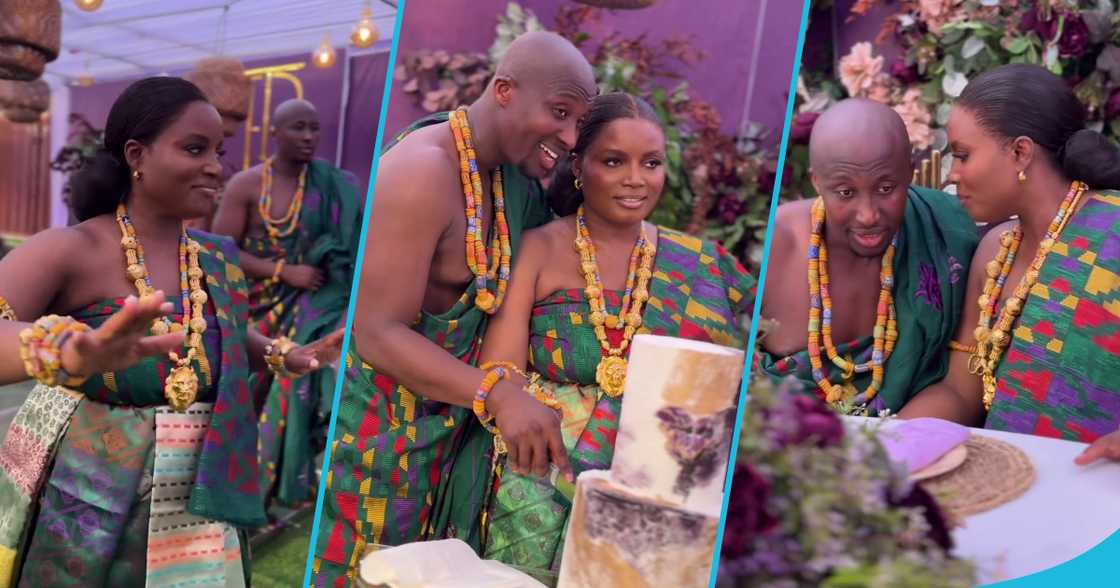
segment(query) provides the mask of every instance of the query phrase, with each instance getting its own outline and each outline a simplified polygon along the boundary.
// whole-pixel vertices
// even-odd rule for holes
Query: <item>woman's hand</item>
[[[544,405],[515,383],[502,380],[495,385],[487,399],[487,411],[492,414],[508,450],[507,463],[514,473],[542,477],[548,474],[550,461],[556,465],[562,475],[570,482],[574,480],[560,429],[560,417],[554,410]]]
[[[87,377],[95,373],[119,371],[132,366],[144,357],[165,354],[174,350],[184,351],[185,332],[181,332],[155,336],[148,335],[154,319],[171,314],[174,305],[166,301],[162,291],[158,291],[153,295],[142,300],[129,295],[122,308],[95,330],[73,334],[60,349],[62,368],[72,376]]]
[[[1091,464],[1103,458],[1113,461],[1120,461],[1120,429],[1112,433],[1099,438],[1089,446],[1086,450],[1076,457],[1074,461],[1077,465],[1084,466]]]
[[[303,346],[298,346],[294,348],[285,355],[285,367],[295,377],[302,376],[334,363],[340,357],[344,330],[341,328],[318,340]]]

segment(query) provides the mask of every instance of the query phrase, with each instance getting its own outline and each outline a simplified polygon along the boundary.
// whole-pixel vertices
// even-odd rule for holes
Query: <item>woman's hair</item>
[[[1009,64],[989,70],[968,83],[956,103],[974,115],[980,126],[1007,142],[1023,135],[1033,140],[1068,178],[1085,182],[1093,189],[1120,188],[1120,149],[1098,132],[1085,128],[1086,113],[1084,107],[1064,80],[1040,66],[1025,64]]]
[[[574,158],[581,158],[606,126],[616,120],[626,118],[638,118],[648,120],[660,126],[660,120],[651,106],[643,99],[626,93],[616,92],[597,96],[591,100],[591,104],[579,129],[577,140],[571,157],[561,157],[547,193],[548,202],[557,216],[567,216],[575,213],[583,201],[583,191],[574,187],[575,177],[572,166]]]
[[[75,217],[81,221],[112,212],[127,195],[131,186],[131,172],[126,161],[124,150],[126,142],[134,140],[148,146],[180,116],[186,107],[195,102],[207,102],[202,92],[192,83],[177,77],[151,77],[134,82],[116,99],[109,113],[104,133],[103,144],[70,179],[71,194],[70,201]]]

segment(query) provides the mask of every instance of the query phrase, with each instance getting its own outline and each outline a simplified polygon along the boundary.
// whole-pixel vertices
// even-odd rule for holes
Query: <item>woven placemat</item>
[[[944,512],[952,520],[961,521],[965,517],[987,511],[1011,501],[1023,494],[1033,483],[1035,476],[1035,469],[1027,455],[1011,444],[984,435],[973,435],[966,443],[968,457],[961,466],[943,475],[928,479],[919,483],[924,489],[935,497]]]

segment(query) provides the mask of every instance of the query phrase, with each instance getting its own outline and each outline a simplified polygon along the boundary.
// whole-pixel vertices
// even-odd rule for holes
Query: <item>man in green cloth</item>
[[[351,345],[348,354],[314,562],[315,586],[345,586],[367,546],[456,537],[480,549],[479,528],[492,465],[493,437],[480,426],[470,407],[484,374],[474,366],[488,315],[475,301],[481,284],[491,295],[500,291],[504,270],[489,278],[477,276],[468,265],[467,230],[480,221],[485,263],[498,269],[490,239],[508,226],[509,251],[515,257],[523,231],[551,218],[538,184],[575,145],[576,125],[597,90],[591,66],[573,45],[553,33],[533,32],[521,36],[508,47],[482,97],[465,109],[469,132],[454,131],[445,112],[414,122],[386,151],[379,161]],[[494,387],[485,404],[505,438],[520,438],[526,450],[571,475],[556,414],[518,387],[503,381]],[[472,171],[480,173],[481,207],[465,196]],[[505,227],[494,210],[503,192]],[[473,151],[460,145],[469,136]]]
[[[214,222],[214,232],[231,236],[240,245],[242,265],[250,282],[249,302],[254,328],[271,338],[286,337],[299,345],[315,341],[342,326],[353,276],[361,221],[361,203],[353,177],[313,156],[319,141],[319,120],[314,106],[304,100],[289,100],[276,107],[273,124],[276,152],[272,158],[232,177]],[[325,447],[325,435],[334,388],[334,370],[322,370],[300,378],[273,377],[269,374],[254,374],[250,380],[256,402],[263,403],[260,418],[260,467],[263,498],[295,505],[311,499],[315,488],[314,457]]]
[[[813,199],[789,203],[776,210],[770,266],[761,309],[761,318],[776,325],[762,336],[758,367],[777,381],[792,376],[824,399],[824,379],[842,393],[837,403],[849,410],[876,415],[885,408],[896,413],[916,393],[945,375],[948,364],[948,345],[960,320],[970,261],[978,240],[975,225],[955,198],[942,192],[910,186],[913,171],[910,141],[901,117],[887,106],[869,100],[853,99],[835,104],[815,122],[810,141],[811,181],[823,204],[824,218],[822,241],[828,257],[811,244]],[[877,352],[874,347],[877,315],[890,316],[890,305],[880,303],[880,293],[885,287],[892,293],[898,338],[889,356]],[[825,278],[810,276],[810,257],[820,259],[821,274],[827,271],[827,286],[819,289],[812,286]],[[886,357],[881,385],[874,387],[873,358]],[[890,271],[883,267],[883,259],[893,241],[895,245]],[[889,323],[882,330],[884,353],[892,337]],[[810,322],[810,307],[821,307],[821,320]],[[822,335],[815,347],[808,334],[811,328]],[[815,350],[821,365],[815,370],[810,358]]]

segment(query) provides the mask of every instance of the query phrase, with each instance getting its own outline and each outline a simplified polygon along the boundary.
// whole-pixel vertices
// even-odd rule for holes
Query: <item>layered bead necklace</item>
[[[503,183],[500,169],[496,168],[491,172],[496,231],[492,241],[490,255],[487,255],[482,221],[483,199],[483,189],[470,129],[465,109],[461,108],[450,113],[449,123],[460,160],[461,182],[465,199],[465,211],[467,226],[465,238],[467,264],[475,278],[476,290],[475,303],[484,313],[491,314],[496,312],[504,299],[510,275],[511,246],[505,210]],[[496,279],[495,292],[490,291],[490,283]]]
[[[272,171],[273,158],[269,158],[264,163],[262,169],[262,183],[258,209],[268,234],[274,246],[278,246],[278,240],[293,233],[298,226],[306,184],[307,166],[305,165],[299,175],[297,188],[287,211],[279,219],[271,216],[273,182]]]
[[[824,393],[827,403],[837,403],[845,400],[845,387],[831,384],[821,357],[822,338],[826,353],[832,364],[843,371],[845,380],[849,380],[854,374],[871,371],[871,381],[865,391],[855,394],[853,400],[856,405],[867,405],[881,389],[884,376],[884,366],[893,350],[898,338],[896,314],[893,298],[893,258],[897,244],[896,234],[881,259],[880,288],[873,337],[873,348],[870,360],[858,365],[840,356],[833,343],[831,335],[832,311],[827,264],[827,250],[823,237],[825,214],[823,199],[817,198],[811,209],[812,229],[808,251],[808,277],[810,300],[808,328],[808,350],[813,378]]]
[[[580,268],[586,282],[585,292],[591,312],[589,318],[602,349],[603,356],[596,369],[596,380],[605,393],[615,398],[624,392],[627,361],[623,356],[636,331],[642,324],[641,314],[642,306],[649,297],[648,285],[652,275],[652,266],[655,247],[646,237],[642,228],[631,254],[625,290],[620,311],[617,317],[606,312],[603,283],[599,272],[594,246],[584,218],[584,209],[582,204],[576,213],[577,235],[574,244],[581,260]],[[606,328],[623,328],[622,339],[618,347],[613,347],[607,337]]]
[[[180,235],[179,252],[180,283],[183,313],[181,323],[175,323],[166,317],[155,319],[151,327],[151,334],[158,335],[189,330],[186,355],[181,357],[175,350],[168,353],[169,357],[175,366],[165,381],[164,394],[170,406],[178,412],[184,412],[198,397],[199,379],[192,365],[193,360],[197,359],[208,386],[212,384],[211,372],[203,346],[202,335],[207,327],[202,308],[209,298],[202,286],[203,273],[198,261],[199,243],[189,238],[184,227]],[[117,206],[116,219],[122,234],[121,244],[126,260],[126,273],[133,282],[141,298],[153,295],[155,291],[144,261],[143,246],[139,243],[125,204],[121,203]]]
[[[986,409],[990,409],[996,392],[996,373],[1004,352],[1010,346],[1012,326],[1021,313],[1032,288],[1037,283],[1042,265],[1071,217],[1088,186],[1076,180],[1062,202],[1057,213],[1049,225],[1032,262],[1012,294],[1005,302],[994,325],[993,320],[1002,290],[1022,240],[1022,228],[1018,226],[1000,235],[1000,248],[995,259],[989,262],[985,267],[987,278],[981,295],[977,301],[980,312],[978,324],[974,332],[977,348],[969,355],[969,373],[980,376],[983,386],[983,402]]]

